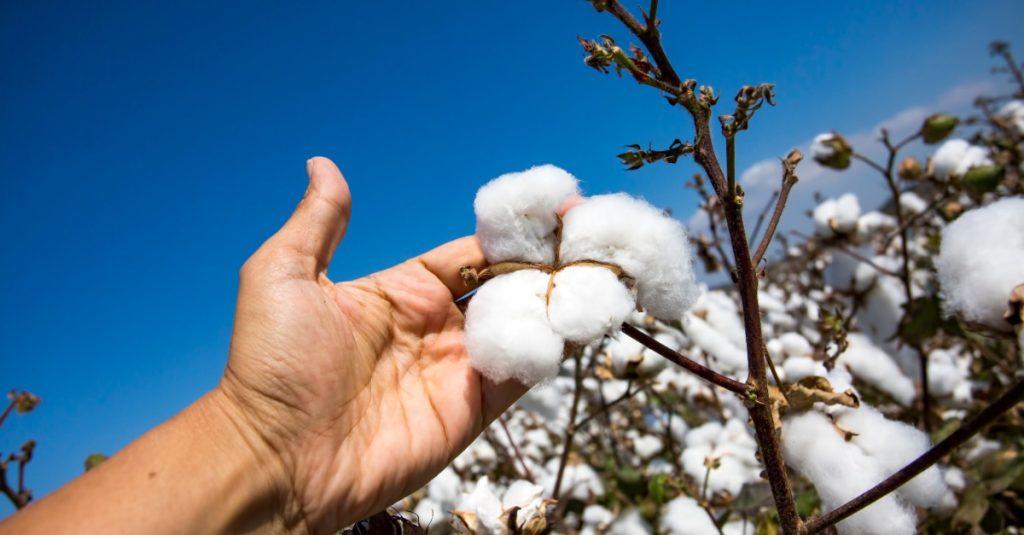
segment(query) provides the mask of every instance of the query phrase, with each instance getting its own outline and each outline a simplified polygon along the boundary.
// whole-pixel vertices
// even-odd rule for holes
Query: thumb
[[[297,255],[311,262],[302,262],[304,275],[314,276],[326,270],[335,250],[343,237],[349,221],[351,206],[351,195],[347,183],[338,168],[329,158],[315,157],[307,160],[308,187],[302,199],[288,221],[267,243],[270,248]]]

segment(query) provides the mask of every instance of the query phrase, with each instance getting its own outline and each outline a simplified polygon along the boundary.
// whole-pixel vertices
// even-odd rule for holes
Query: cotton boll
[[[813,353],[813,349],[810,343],[801,335],[797,333],[785,333],[778,338],[782,345],[783,351],[790,356],[808,356]]]
[[[838,413],[837,423],[842,427],[857,434],[850,441],[877,462],[886,471],[885,478],[894,473],[927,451],[931,446],[931,441],[925,433],[907,424],[889,419],[872,407],[862,404],[857,409],[846,408]],[[921,507],[930,508],[940,506],[947,494],[951,492],[944,482],[941,472],[937,466],[932,466],[899,488],[895,491],[912,503]]]
[[[614,521],[615,517],[614,513],[602,506],[594,504],[595,505],[589,505],[583,510],[582,521],[584,525],[600,530],[606,528]]]
[[[681,459],[684,471],[702,485],[706,474],[708,488],[714,492],[725,491],[737,497],[744,484],[755,481],[759,478],[760,469],[755,457],[756,443],[746,430],[746,426],[741,420],[734,418],[729,420],[723,425],[715,421],[711,421],[693,429],[686,435]],[[704,461],[709,458],[717,460],[720,466],[708,473]]]
[[[797,382],[807,377],[818,375],[823,377],[825,370],[823,364],[808,357],[792,357],[785,360],[782,365],[782,369],[788,382]]]
[[[659,522],[660,532],[666,535],[707,535],[719,533],[717,529],[705,510],[692,498],[687,496],[678,496],[664,505]]]
[[[547,274],[537,270],[521,270],[496,277],[482,286],[471,300],[467,310],[465,328],[465,342],[472,366],[492,381],[499,382],[514,378],[528,387],[557,374],[564,347],[564,340],[552,330],[547,318],[545,299],[549,278]]]
[[[644,434],[633,439],[633,444],[634,450],[641,459],[648,460],[657,455],[663,448],[663,443],[662,439],[656,436]]]
[[[863,235],[870,235],[882,230],[895,229],[897,225],[895,218],[877,211],[873,211],[864,214],[858,219],[857,226],[857,233]]]
[[[548,307],[548,314],[553,330],[567,340],[579,343],[588,343],[599,338],[609,332],[617,330],[635,308],[635,301],[632,294],[611,270],[598,266],[576,265],[563,268],[554,275]]]
[[[1002,199],[989,205],[966,212],[943,229],[939,256],[935,261],[946,311],[957,314],[967,321],[984,324],[993,329],[1009,331],[1010,325],[1003,318],[1011,290],[1024,281],[1024,197]]]
[[[487,476],[483,476],[479,479],[472,492],[466,495],[456,508],[457,512],[471,513],[475,515],[484,533],[504,533],[501,518],[503,511],[503,505],[495,493]]]
[[[924,212],[928,205],[928,203],[918,195],[911,191],[900,193],[899,198],[899,202],[904,212],[913,215]]]
[[[961,386],[968,382],[970,361],[963,359],[959,359],[951,351],[940,349],[935,349],[928,355],[929,363],[929,391],[931,395],[938,397],[953,396]],[[965,387],[970,391],[970,384]]]
[[[861,211],[858,199],[853,193],[847,193],[836,199],[828,199],[813,210],[813,217],[815,224],[815,230],[818,235],[825,237],[848,234],[856,230]]]
[[[632,338],[623,334],[620,332],[610,337],[605,347],[605,353],[609,358],[613,374],[618,377],[624,377],[629,370],[631,365],[636,366],[643,358],[644,346]]]
[[[598,497],[604,494],[604,487],[600,478],[593,468],[584,463],[570,464],[565,465],[561,489],[563,496],[582,501],[588,501],[594,497]],[[544,478],[545,495],[551,495],[553,490],[560,459],[552,458],[545,467],[549,477]]]
[[[478,191],[474,204],[477,221],[476,234],[488,262],[519,261],[552,264],[555,258],[555,232],[558,226],[557,208],[567,199],[579,193],[576,178],[560,168],[550,165],[540,165],[522,172],[505,174],[489,182]]]
[[[722,527],[722,535],[755,535],[756,531],[756,525],[751,521],[740,519],[736,519],[725,523]]]
[[[631,508],[621,512],[617,520],[612,524],[607,532],[607,535],[627,535],[648,534],[652,533],[651,527],[643,518],[637,509]]]
[[[1018,132],[1024,133],[1024,101],[1020,100],[1013,100],[1006,103],[999,111],[1000,116],[1008,120],[1012,128],[1013,128]]]
[[[695,280],[692,265],[691,253],[682,224],[644,201],[622,194],[592,196],[569,211],[563,221],[560,260],[564,263],[582,260],[592,260],[609,263],[620,267],[636,281],[637,302],[649,315],[666,320],[678,319],[697,299],[700,290]]]
[[[872,487],[888,475],[875,460],[853,444],[844,440],[835,429],[827,417],[815,411],[810,411],[783,418],[782,440],[784,456],[787,464],[804,475],[813,483],[827,511],[833,509]],[[890,535],[911,534],[915,532],[916,517],[913,511],[900,503],[891,493],[837,524],[837,528],[841,534],[867,534]]]
[[[543,419],[554,422],[562,418],[567,420],[565,399],[565,395],[554,382],[543,384],[531,389],[521,398],[517,402],[517,406],[526,411],[534,413]]]
[[[906,377],[892,358],[883,350],[877,346],[866,336],[860,333],[849,333],[847,337],[848,347],[837,359],[837,364],[844,366],[849,369],[854,376],[889,394],[903,406],[910,406],[915,396],[915,387],[913,381]]]
[[[696,315],[687,313],[683,320],[683,330],[693,343],[703,351],[709,358],[715,362],[714,368],[723,369],[731,371],[745,371],[747,366],[746,351],[735,345],[725,336],[713,328]]]
[[[458,501],[460,494],[461,481],[459,477],[451,467],[447,467],[431,480],[427,487],[427,496],[435,502],[449,509]]]
[[[727,338],[735,345],[745,347],[745,332],[740,314],[736,305],[730,297],[725,292],[718,290],[712,291],[703,291],[700,297],[692,308],[692,313],[701,316],[705,322]]]
[[[502,506],[504,510],[518,508],[516,519],[516,525],[521,528],[535,518],[544,516],[547,508],[544,498],[544,488],[524,480],[517,480],[510,485],[502,497]]]
[[[942,144],[932,157],[932,169],[935,177],[944,180],[948,179],[953,176],[961,176],[975,166],[992,164],[985,148],[973,145],[962,139],[951,139]]]

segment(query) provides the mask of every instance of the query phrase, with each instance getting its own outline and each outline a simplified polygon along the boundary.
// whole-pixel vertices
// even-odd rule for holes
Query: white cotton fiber
[[[813,352],[813,348],[806,338],[798,333],[790,332],[781,335],[778,339],[781,343],[782,349],[787,356],[811,356]]]
[[[856,433],[851,442],[873,459],[884,469],[884,478],[894,473],[931,448],[931,441],[925,433],[905,423],[888,419],[874,408],[861,404],[859,408],[845,408],[837,413],[837,422],[842,428]],[[905,499],[920,507],[932,508],[941,506],[951,492],[944,480],[940,469],[933,465],[910,481],[898,488],[896,492]]]
[[[692,268],[691,254],[682,224],[646,202],[623,194],[593,196],[571,209],[564,217],[560,258],[563,263],[581,260],[595,260],[620,266],[637,284],[637,302],[647,313],[660,319],[675,320],[694,303],[700,292]]]
[[[808,357],[790,357],[783,362],[782,367],[782,371],[784,375],[784,381],[792,383],[797,382],[807,377],[818,375],[823,377],[827,370],[822,363],[816,361]]]
[[[492,263],[510,260],[551,264],[555,257],[555,234],[558,224],[557,208],[568,198],[578,194],[577,180],[569,173],[552,165],[540,165],[522,172],[510,173],[497,177],[479,189],[474,204],[477,221],[476,235],[487,260]]]
[[[783,421],[782,440],[784,456],[787,464],[804,475],[813,483],[827,511],[833,509],[872,487],[887,475],[876,461],[850,442],[846,442],[835,429],[827,417],[814,410],[786,417]],[[889,494],[837,524],[837,528],[841,534],[888,535],[911,534],[915,532],[916,517],[913,511],[899,502],[895,495]]]
[[[1015,286],[1024,282],[1024,197],[1003,199],[986,206],[968,211],[943,229],[939,256],[935,261],[946,311],[958,315],[967,321],[981,323],[995,329],[1008,331],[1010,326],[1003,318],[1011,291]]]
[[[827,199],[814,209],[813,214],[816,234],[823,237],[830,237],[840,234],[849,234],[856,230],[861,211],[858,199],[853,193],[847,193],[836,199]]]
[[[471,300],[466,313],[465,342],[472,366],[491,380],[498,382],[513,378],[528,386],[557,375],[564,348],[564,339],[553,331],[547,318],[545,299],[549,278],[547,274],[537,270],[527,269],[495,277],[480,288]]]
[[[548,316],[554,330],[567,340],[580,343],[588,343],[599,338],[605,334],[616,330],[635,309],[635,300],[632,294],[611,270],[597,266],[578,265],[563,268],[554,275],[548,310]]]
[[[693,429],[686,435],[681,460],[684,470],[689,476],[702,485],[707,474],[707,487],[713,492],[727,492],[737,497],[743,485],[759,480],[760,466],[756,459],[756,442],[747,430],[744,422],[737,418],[731,418],[723,425],[716,421],[711,421]],[[718,461],[719,466],[708,473],[705,461],[710,458]]]
[[[1004,105],[999,111],[999,115],[1008,121],[1011,127],[1015,129],[1018,132],[1024,133],[1024,101],[1020,100],[1011,100]]]
[[[653,533],[651,527],[642,516],[637,509],[631,508],[621,512],[618,518],[607,531],[607,535],[640,535]]]
[[[928,203],[918,195],[911,191],[900,193],[899,200],[900,204],[904,212],[913,215],[923,212],[927,208]]]
[[[942,144],[932,157],[932,169],[935,177],[944,180],[954,176],[961,176],[974,166],[992,164],[985,148],[973,145],[962,139],[951,139]]]
[[[903,406],[911,406],[915,396],[915,387],[913,381],[904,375],[897,364],[885,351],[874,344],[868,337],[861,333],[849,333],[847,337],[848,347],[837,359],[837,364],[848,368],[854,376],[871,385],[887,393]]]
[[[858,234],[865,235],[869,235],[881,230],[889,229],[893,229],[897,227],[897,223],[894,217],[875,211],[863,214],[858,220],[857,227]]]
[[[683,330],[693,343],[704,352],[712,362],[712,367],[721,371],[743,371],[747,369],[747,358],[745,348],[738,346],[731,342],[729,338],[711,326],[697,315],[689,313],[684,316],[682,324]]]
[[[669,535],[706,535],[717,534],[718,530],[706,512],[693,498],[686,496],[678,496],[664,505],[659,523],[660,532]]]

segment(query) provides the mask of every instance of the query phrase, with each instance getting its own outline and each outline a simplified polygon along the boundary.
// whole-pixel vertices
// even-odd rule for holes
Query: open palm
[[[310,187],[291,219],[246,262],[242,272],[230,359],[222,386],[275,458],[267,460],[279,473],[291,520],[318,532],[329,532],[382,509],[426,482],[474,439],[486,425],[526,390],[514,382],[495,385],[471,369],[463,342],[463,315],[452,301],[464,291],[458,267],[485,262],[475,238],[461,238],[387,270],[354,281],[335,284],[326,277],[326,268],[347,226],[350,202],[349,189],[334,164],[321,157],[309,161]]]

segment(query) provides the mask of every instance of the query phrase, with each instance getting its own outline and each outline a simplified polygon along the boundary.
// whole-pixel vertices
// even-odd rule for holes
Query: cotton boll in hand
[[[980,323],[997,330],[1010,331],[1010,324],[1003,319],[1011,292],[1015,286],[1024,282],[1024,197],[1003,199],[986,206],[966,212],[943,229],[939,256],[935,261],[946,311],[957,314],[969,322]]]
[[[473,367],[492,381],[500,382],[513,378],[528,386],[557,375],[564,348],[564,340],[552,328],[548,320],[545,300],[549,278],[547,274],[538,270],[526,269],[498,276],[484,284],[473,297],[467,309],[465,328],[465,343]]]
[[[571,209],[564,217],[560,258],[563,263],[584,260],[600,261],[618,266],[636,281],[637,303],[649,314],[660,319],[671,320],[678,319],[696,300],[700,291],[694,276],[690,249],[681,223],[644,201],[622,194],[593,196]]]
[[[488,262],[516,261],[552,264],[555,258],[556,232],[558,225],[557,210],[562,203],[579,193],[576,177],[553,165],[540,165],[522,172],[502,174],[479,189],[474,204],[477,221],[476,235]]]
[[[844,440],[827,417],[814,410],[786,417],[783,421],[782,437],[783,451],[787,464],[801,473],[813,483],[826,509],[833,509],[864,492],[889,475],[875,460],[855,445]],[[889,494],[837,524],[838,531],[842,534],[910,535],[916,531],[916,517],[913,511],[899,502],[896,496]]]
[[[607,333],[618,329],[635,308],[635,300],[632,294],[612,271],[604,267],[584,265],[572,265],[559,270],[553,278],[548,307],[548,314],[553,330],[567,340],[580,343],[589,343]]]

